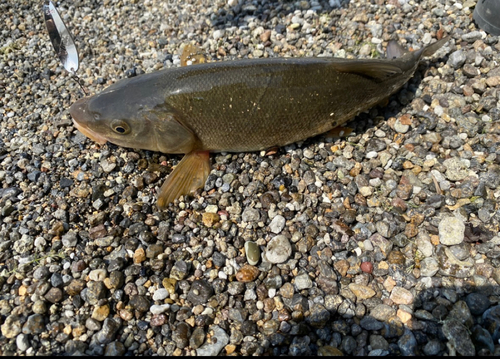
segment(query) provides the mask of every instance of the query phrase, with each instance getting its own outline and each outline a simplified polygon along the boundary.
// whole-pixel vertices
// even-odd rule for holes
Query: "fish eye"
[[[130,128],[128,124],[124,121],[120,120],[116,120],[112,122],[111,127],[113,131],[119,134],[123,134],[121,135],[127,134],[130,132]]]
[[[94,120],[98,121],[100,118],[99,114],[98,113],[94,113]]]

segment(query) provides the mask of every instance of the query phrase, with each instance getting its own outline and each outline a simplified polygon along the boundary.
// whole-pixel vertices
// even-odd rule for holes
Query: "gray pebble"
[[[276,215],[271,222],[269,226],[270,231],[273,233],[278,234],[282,231],[285,226],[286,221],[284,217],[280,215]]]
[[[416,339],[414,335],[409,329],[405,329],[405,331],[398,341],[398,345],[402,355],[405,356],[415,355],[415,351],[417,347],[417,343]]]
[[[466,296],[465,301],[470,310],[471,314],[479,316],[480,315],[481,315],[490,307],[491,303],[488,297],[485,295],[481,293],[471,293]]]
[[[16,338],[16,345],[18,349],[21,353],[24,353],[30,346],[28,335],[24,334],[19,334]]]
[[[288,239],[283,235],[278,235],[272,239],[266,246],[265,255],[266,259],[271,263],[282,263],[289,259],[292,253],[292,248],[290,243]]]
[[[458,50],[449,55],[448,64],[455,69],[459,68],[465,63],[466,59],[466,55],[462,50]]]
[[[442,330],[444,335],[452,344],[459,354],[466,356],[475,356],[475,349],[467,329],[459,320],[452,318],[447,320],[443,323]]]
[[[312,281],[307,273],[305,273],[295,277],[295,285],[298,291],[302,291],[300,290],[311,288],[313,284]]]
[[[210,342],[206,342],[200,347],[196,351],[197,356],[215,356],[219,354],[222,350],[229,342],[229,335],[222,329],[218,325],[214,325],[209,328],[209,332],[213,332],[212,338],[213,338]]]
[[[441,220],[438,227],[439,231],[439,235],[440,243],[446,245],[454,245],[462,243],[464,239],[465,225],[461,219],[454,217],[446,217]]]

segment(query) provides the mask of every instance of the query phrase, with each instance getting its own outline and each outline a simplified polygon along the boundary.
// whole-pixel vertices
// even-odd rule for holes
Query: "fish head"
[[[196,136],[182,124],[175,112],[163,103],[154,103],[151,97],[143,96],[132,88],[124,92],[124,88],[116,90],[110,88],[94,96],[83,98],[77,101],[69,108],[75,127],[86,136],[100,144],[104,144],[108,141],[117,145],[125,147],[172,153],[188,153],[196,147]]]

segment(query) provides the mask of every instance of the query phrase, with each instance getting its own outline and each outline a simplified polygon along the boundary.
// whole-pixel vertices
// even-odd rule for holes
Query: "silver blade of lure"
[[[79,61],[77,49],[70,32],[65,25],[55,7],[51,1],[45,1],[43,9],[46,25],[52,44],[57,55],[66,70],[74,75],[79,67]]]

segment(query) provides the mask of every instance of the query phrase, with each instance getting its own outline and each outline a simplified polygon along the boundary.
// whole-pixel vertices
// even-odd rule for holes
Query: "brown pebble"
[[[264,42],[268,41],[271,35],[272,31],[268,29],[269,30],[265,30],[260,36],[261,41]]]
[[[124,309],[122,310],[120,310],[119,314],[120,318],[124,320],[125,321],[130,321],[134,316],[132,312],[128,310]]]
[[[52,287],[45,295],[45,299],[51,303],[56,303],[61,301],[63,296],[61,289],[54,287]]]
[[[388,256],[387,261],[392,264],[404,264],[405,262],[405,258],[404,254],[399,251],[395,250],[394,250],[390,252]]]
[[[260,273],[260,271],[257,267],[249,265],[245,265],[237,272],[236,277],[236,279],[240,282],[244,282],[244,283],[253,281],[257,278]]]
[[[347,260],[340,260],[336,262],[335,261],[334,267],[339,273],[342,277],[345,277],[347,273],[347,271],[349,267],[349,262],[348,264]]]
[[[141,247],[134,252],[133,258],[133,262],[136,264],[138,264],[146,260],[146,257],[145,250]]]
[[[415,237],[418,233],[418,228],[415,224],[411,223],[410,223],[406,225],[405,230],[405,235],[409,238]]]
[[[103,304],[105,305],[95,307],[92,314],[92,318],[98,321],[103,321],[109,316],[110,312],[110,308],[109,304]]]
[[[370,262],[362,262],[360,266],[361,270],[366,273],[372,273],[373,271],[373,264]]]
[[[86,283],[84,280],[78,279],[73,279],[65,289],[65,291],[68,295],[73,296],[80,294],[81,291],[86,287]]]
[[[205,212],[207,213],[203,213],[202,217],[202,221],[205,226],[208,227],[212,227],[217,223],[220,221],[220,216],[216,213],[209,213]]]

